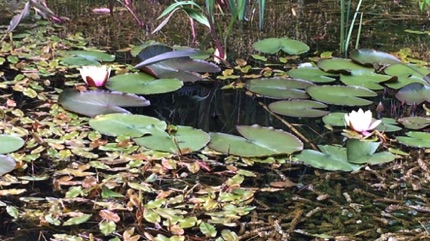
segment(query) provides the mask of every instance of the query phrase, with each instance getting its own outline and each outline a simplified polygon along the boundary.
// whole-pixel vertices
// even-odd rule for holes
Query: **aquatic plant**
[[[107,65],[103,65],[101,66],[84,66],[79,69],[81,75],[86,84],[91,87],[104,87],[110,76],[111,68],[106,66]]]
[[[376,128],[381,122],[381,120],[373,120],[372,117],[372,112],[368,109],[365,113],[361,108],[357,111],[353,111],[349,114],[345,114],[344,118],[347,126],[351,128],[353,130],[358,132],[362,134],[366,137],[371,135],[370,131]]]

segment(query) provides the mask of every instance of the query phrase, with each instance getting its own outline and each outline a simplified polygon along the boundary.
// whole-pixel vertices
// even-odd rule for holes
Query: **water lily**
[[[109,66],[109,68],[105,65],[101,65],[103,66],[84,66],[80,69],[80,73],[82,77],[88,86],[93,87],[103,87],[106,83],[109,78],[111,69]]]
[[[344,118],[347,125],[348,126],[355,131],[360,133],[365,136],[369,136],[370,135],[369,131],[370,131],[376,128],[381,122],[381,120],[373,120],[372,116],[372,112],[369,110],[365,112],[360,108],[358,111],[353,111],[349,114],[345,114]]]

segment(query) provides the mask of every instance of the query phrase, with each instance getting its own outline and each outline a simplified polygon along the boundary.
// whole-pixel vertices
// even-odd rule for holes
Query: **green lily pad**
[[[334,74],[327,73],[316,67],[307,67],[305,68],[301,68],[293,69],[287,72],[288,75],[293,78],[307,80],[316,83],[328,83],[333,82],[336,80],[335,76],[337,76],[338,75]]]
[[[338,73],[349,74],[353,71],[361,71],[374,72],[374,68],[371,68],[360,65],[356,63],[349,59],[337,58],[334,58],[330,59],[323,59],[319,61],[317,65],[321,69],[326,72],[333,73]]]
[[[0,177],[7,173],[8,173],[15,169],[16,165],[16,163],[14,159],[12,157],[4,155],[0,155]]]
[[[361,141],[356,139],[351,139],[347,141],[346,149],[347,147],[347,157],[349,162],[356,164],[362,164],[366,163],[371,164],[380,164],[393,161],[396,157],[395,155],[389,152],[383,152],[375,153],[379,146],[380,146],[380,142]]]
[[[209,135],[204,131],[187,126],[176,126],[177,129],[169,134],[163,130],[156,128],[157,130],[152,131],[155,127],[148,128],[152,134],[146,135],[142,137],[133,139],[136,143],[149,149],[154,150],[175,153],[192,152],[197,151],[206,146],[210,139]]]
[[[281,99],[305,99],[309,98],[309,97],[304,89],[310,86],[315,85],[311,82],[300,80],[293,79],[273,78],[268,79],[253,79],[247,82],[247,88],[253,92],[270,98]]]
[[[400,123],[404,126],[409,129],[415,130],[422,129],[430,125],[430,117],[404,117],[406,118],[401,118],[397,121]]]
[[[372,104],[373,102],[359,97],[374,97],[378,95],[376,93],[366,88],[357,86],[331,86],[325,85],[327,86],[312,86],[307,88],[308,94],[314,99],[325,103],[338,105],[343,106],[363,106]]]
[[[391,65],[384,69],[385,74],[397,77],[397,81],[391,81],[384,84],[393,89],[399,89],[413,83],[418,83],[424,85],[430,85],[424,79],[426,75],[430,74],[430,70],[428,68],[412,65],[398,64]]]
[[[382,120],[381,124],[376,127],[376,130],[386,132],[394,132],[402,130],[403,129],[396,124],[398,124],[396,120],[392,118],[383,118],[380,120]]]
[[[414,83],[415,84],[411,84],[404,87],[400,90],[398,92],[395,96],[400,101],[410,105],[415,104],[419,104],[425,101],[430,102],[430,86]]]
[[[304,43],[303,42],[287,38],[268,38],[256,42],[252,45],[255,50],[265,53],[272,54],[276,53],[281,50],[291,55],[298,55],[304,53],[305,53],[310,50],[309,46]]]
[[[111,62],[115,60],[115,55],[111,55],[104,52],[96,51],[76,50],[72,51],[67,51],[62,54],[65,56],[75,56],[84,58],[90,60],[94,60],[100,62]]]
[[[333,171],[342,171],[349,172],[359,170],[362,166],[348,162],[347,155],[347,149],[343,147],[326,145],[320,145],[319,148],[321,152],[313,150],[304,150],[299,154],[294,156],[295,158],[304,163],[313,167],[326,170]]]
[[[344,117],[346,113],[342,112],[333,112],[326,115],[322,118],[322,119],[325,125],[329,126],[338,127],[342,127],[346,126]]]
[[[0,154],[3,154],[13,152],[21,148],[24,144],[25,143],[23,139],[17,136],[6,135],[4,134],[0,134]]]
[[[149,106],[150,102],[144,98],[136,95],[130,94],[126,94],[118,92],[113,92],[101,90],[96,90],[81,92],[69,89],[62,91],[57,102],[62,105],[64,109],[77,113],[88,116],[93,117],[97,115],[103,114],[116,113],[128,113],[130,112],[118,106],[127,107],[140,107]]]
[[[108,89],[127,93],[142,94],[148,95],[149,94],[157,94],[171,92],[179,89],[183,86],[183,82],[178,79],[157,79],[150,75],[143,73],[135,73],[133,74],[124,74],[115,76],[109,79],[106,85]]]
[[[140,137],[146,134],[150,134],[154,127],[160,130],[164,130],[167,128],[167,124],[163,121],[152,117],[141,115],[134,115],[126,114],[117,113],[111,114],[101,115],[97,116],[89,121],[90,126],[94,129],[105,135],[114,136]]]
[[[61,60],[62,64],[64,64],[70,66],[100,66],[100,62],[96,61],[98,60],[83,58],[85,57],[75,56],[68,56],[70,57],[66,57]]]
[[[385,75],[377,74],[373,72],[358,70],[360,71],[353,71],[352,70],[351,75],[347,75],[341,74],[340,77],[340,81],[346,85],[353,86],[359,86],[373,90],[383,90],[384,88],[383,86],[378,83],[380,83],[392,80],[396,79],[394,78],[396,77]]]
[[[397,140],[401,143],[405,145],[414,147],[423,148],[430,148],[430,133],[424,132],[407,132],[406,135],[408,136],[401,136],[397,137]]]
[[[287,132],[280,130],[276,130],[270,127],[263,127],[256,125],[251,126],[238,126],[237,128],[240,134],[246,138],[222,133],[210,133],[211,139],[209,147],[215,150],[223,153],[245,157],[256,157],[286,154],[290,154],[293,152],[302,150],[303,144],[298,138]]]
[[[326,115],[330,112],[329,111],[319,110],[317,109],[321,108],[325,108],[328,106],[322,103],[314,101],[306,100],[296,100],[292,101],[282,100],[284,101],[279,101],[271,103],[268,107],[272,111],[279,114],[287,116],[296,117],[308,117],[312,118],[319,117]]]
[[[371,49],[355,49],[351,51],[350,58],[354,61],[363,65],[367,65],[374,66],[374,64],[382,65],[395,64],[402,63],[399,59],[392,55],[387,53]]]

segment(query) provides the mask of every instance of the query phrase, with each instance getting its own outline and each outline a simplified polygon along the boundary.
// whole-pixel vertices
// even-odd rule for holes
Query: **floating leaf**
[[[167,124],[163,121],[152,117],[141,115],[117,114],[109,114],[105,115],[101,115],[94,118],[89,121],[90,126],[94,129],[106,135],[113,136],[120,136],[139,137],[152,132],[148,129],[154,126],[159,129],[164,130],[167,128]]]
[[[424,80],[424,76],[430,75],[430,69],[422,67],[413,65],[397,64],[393,64],[395,65],[391,65],[384,69],[384,73],[388,75],[397,77],[397,81],[391,81],[384,84],[390,88],[399,89],[413,83],[417,83],[425,85],[429,84]]]
[[[108,89],[127,93],[142,94],[157,94],[171,92],[179,89],[183,86],[183,82],[177,79],[157,79],[150,75],[143,73],[135,73],[133,74],[124,74],[115,76],[109,79],[106,86]]]
[[[91,217],[93,215],[81,213],[81,215],[74,217],[69,219],[63,223],[63,226],[67,226],[76,225],[87,222]]]
[[[397,64],[402,62],[399,59],[392,55],[387,53],[371,49],[354,49],[353,51],[352,49],[350,56],[352,60],[363,65],[367,65],[374,66],[374,64],[382,65]]]
[[[115,222],[111,221],[103,221],[99,223],[99,228],[101,232],[105,235],[108,235],[116,231],[116,226]]]
[[[280,130],[276,130],[269,127],[263,127],[256,125],[251,126],[237,126],[239,133],[246,138],[244,138],[237,136],[220,133],[210,133],[211,139],[209,147],[217,151],[229,154],[246,157],[266,156],[282,154],[291,154],[292,152],[299,151],[303,148],[303,143],[298,138],[287,132]]]
[[[8,153],[13,152],[21,148],[24,144],[25,143],[23,139],[17,136],[8,135],[2,134],[0,134],[0,154]]]
[[[301,68],[293,69],[287,72],[289,76],[293,78],[306,80],[317,83],[326,83],[333,82],[337,79],[333,78],[338,75],[329,74],[316,67],[307,67],[305,68]]]
[[[363,71],[374,72],[374,70],[375,69],[362,66],[355,63],[351,60],[349,59],[337,58],[334,58],[330,59],[323,59],[319,61],[317,65],[321,69],[326,72],[334,73],[338,73],[349,74],[353,71]]]
[[[210,138],[208,134],[201,130],[197,129],[187,126],[176,126],[176,130],[171,132],[170,135],[162,129],[148,128],[151,134],[138,138],[133,139],[136,143],[145,147],[152,150],[156,150],[160,151],[176,153],[187,152],[193,152],[199,150],[205,146],[209,142]]]
[[[396,120],[392,118],[383,118],[380,120],[382,120],[381,124],[376,127],[376,130],[384,132],[393,132],[397,131],[402,130],[402,128],[398,126]]]
[[[312,86],[307,89],[308,94],[313,98],[317,100],[325,103],[338,105],[343,106],[363,106],[372,104],[374,102],[364,99],[358,97],[374,97],[378,95],[374,92],[364,87],[352,86],[331,86],[325,85],[327,86]]]
[[[424,128],[430,125],[430,117],[404,117],[406,118],[401,118],[397,121],[400,123],[404,126],[409,129],[416,130]]]
[[[394,77],[385,75],[377,74],[373,72],[358,70],[360,71],[353,71],[352,70],[351,75],[347,75],[341,74],[340,77],[340,81],[347,85],[354,86],[359,86],[373,90],[383,90],[384,88],[383,86],[378,83],[380,83],[388,81],[394,79]]]
[[[323,116],[329,113],[328,111],[318,110],[320,108],[324,108],[328,107],[323,103],[314,101],[306,100],[297,100],[289,101],[286,100],[274,102],[269,105],[269,109],[276,113],[283,115],[294,117],[311,117],[309,118],[319,117]]]
[[[313,86],[314,84],[310,82],[302,80],[290,79],[273,78],[269,79],[253,79],[247,82],[247,88],[251,91],[269,98],[284,99],[305,99],[309,98],[309,97],[304,89],[309,86]]]
[[[128,111],[118,106],[127,107],[142,107],[150,105],[150,102],[144,98],[136,95],[130,94],[126,94],[118,92],[113,92],[101,90],[96,90],[81,92],[73,90],[68,89],[63,91],[60,95],[58,101],[62,105],[64,109],[84,115],[92,117],[102,114],[117,113],[129,113]]]
[[[115,60],[115,55],[110,55],[104,52],[99,51],[79,50],[74,50],[72,51],[67,51],[62,54],[65,56],[71,56],[80,57],[91,61],[106,62],[111,62]]]
[[[380,142],[363,141],[355,139],[351,139],[347,141],[346,149],[347,147],[347,157],[349,162],[357,164],[362,164],[366,163],[371,164],[380,164],[393,161],[396,156],[389,152],[383,152],[375,153],[377,149],[380,145]]]
[[[12,157],[4,155],[0,155],[0,177],[7,173],[8,173],[15,169],[16,165],[16,163],[14,159]]]
[[[136,65],[141,69],[146,72],[159,78],[163,78],[167,79],[172,78],[176,78],[181,80],[185,82],[193,82],[202,79],[201,75],[197,74],[197,72],[219,72],[220,68],[216,65],[202,60],[194,60],[189,57],[179,57],[177,58],[172,58],[154,63],[149,65]],[[173,49],[167,46],[161,45],[150,45],[145,48],[139,53],[138,58],[144,62],[159,55],[164,54],[173,50]],[[170,55],[174,55],[172,52]]]
[[[415,84],[411,84],[404,87],[400,90],[398,92],[395,96],[397,99],[405,103],[410,105],[415,104],[419,104],[425,101],[430,102],[430,86],[414,83]]]
[[[216,236],[217,232],[214,226],[210,224],[205,222],[201,222],[199,226],[200,231],[207,237],[212,237],[212,238]]]
[[[189,57],[193,55],[198,55],[202,52],[191,48],[173,51],[170,47],[166,47],[171,51],[164,52],[162,53],[146,59],[135,66],[135,68],[139,68],[159,62],[171,59],[186,57]],[[161,52],[165,50],[160,51]],[[162,46],[165,47],[167,46]]]
[[[340,112],[332,112],[322,118],[322,119],[325,124],[326,125],[336,127],[342,127],[346,126],[344,117],[346,113]]]
[[[430,148],[430,133],[424,132],[411,132],[413,131],[405,133],[408,136],[401,136],[397,137],[397,140],[401,143],[405,145],[414,147],[423,148]]]
[[[268,38],[256,42],[252,45],[255,50],[265,53],[273,54],[276,53],[281,50],[291,55],[297,55],[308,52],[309,50],[309,46],[304,43],[303,42],[287,38]]]
[[[347,172],[359,170],[361,166],[350,163],[347,158],[347,149],[339,146],[322,145],[318,146],[321,152],[313,150],[304,150],[299,154],[295,156],[298,160],[316,168],[333,171],[345,171]]]

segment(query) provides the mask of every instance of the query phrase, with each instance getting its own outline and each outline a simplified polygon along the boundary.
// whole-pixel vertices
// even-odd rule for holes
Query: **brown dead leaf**
[[[0,196],[14,195],[18,195],[23,193],[27,191],[26,189],[8,189],[4,190],[0,190]]]
[[[275,182],[271,182],[270,185],[270,186],[278,188],[284,188],[293,187],[297,185],[297,184],[292,182],[288,180],[284,180],[284,181]]]
[[[120,219],[119,215],[111,211],[104,209],[105,210],[100,210],[99,213],[100,217],[105,220],[108,221],[112,221],[116,223],[120,221]]]
[[[123,237],[124,241],[137,241],[139,240],[141,236],[140,235],[136,235],[132,236],[134,233],[134,228],[130,228],[130,229],[125,230],[123,234]]]

